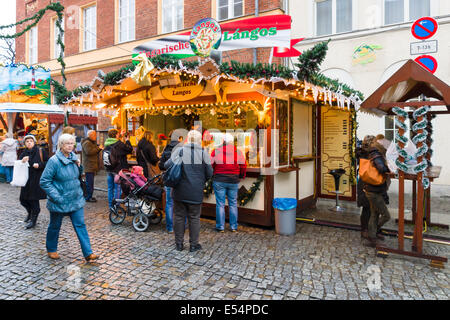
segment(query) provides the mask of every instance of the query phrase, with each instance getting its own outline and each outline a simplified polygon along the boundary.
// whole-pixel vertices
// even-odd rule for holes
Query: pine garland
[[[21,36],[37,25],[47,11],[50,10],[57,12],[57,17],[56,25],[59,31],[57,42],[61,49],[60,56],[56,59],[62,66],[61,73],[63,80],[63,85],[66,81],[65,68],[66,65],[63,58],[65,47],[62,41],[62,37],[64,33],[64,30],[62,26],[62,23],[64,7],[58,2],[50,4],[43,9],[40,10],[34,15],[32,17],[26,18],[13,24],[8,25],[4,26],[0,26],[0,30],[11,28],[22,24],[30,21],[34,21],[27,26],[21,31],[11,35],[0,35],[0,39],[13,39],[17,38]]]

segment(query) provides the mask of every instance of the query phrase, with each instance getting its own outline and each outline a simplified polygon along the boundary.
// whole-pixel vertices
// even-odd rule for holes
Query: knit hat
[[[37,143],[37,141],[35,137],[36,136],[31,135],[27,135],[27,137],[26,135],[23,139],[24,144],[26,140],[29,139],[33,139],[35,144]]]

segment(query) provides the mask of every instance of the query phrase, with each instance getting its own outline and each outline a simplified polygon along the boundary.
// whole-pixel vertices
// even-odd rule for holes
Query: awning
[[[0,103],[0,112],[11,113],[16,112],[33,113],[56,114],[64,114],[64,110],[57,105],[38,104],[20,103]]]

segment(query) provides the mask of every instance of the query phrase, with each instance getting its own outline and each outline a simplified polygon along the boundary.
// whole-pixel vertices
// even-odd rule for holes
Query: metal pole
[[[258,17],[259,13],[259,0],[255,0],[255,17]],[[253,64],[256,65],[257,63],[257,48],[254,48],[253,51]]]

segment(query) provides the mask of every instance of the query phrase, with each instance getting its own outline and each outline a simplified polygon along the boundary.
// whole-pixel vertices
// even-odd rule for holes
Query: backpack
[[[116,148],[115,149],[115,144],[108,146],[104,148],[103,153],[103,164],[106,170],[108,171],[112,171],[118,166],[119,162],[119,161]]]
[[[182,159],[183,151],[182,148],[178,156],[173,159],[172,158],[171,164],[163,174],[162,179],[163,177],[163,182],[164,186],[171,187],[173,188],[177,186],[181,179],[182,173],[181,175],[182,169]]]
[[[360,160],[359,171],[359,175],[361,179],[363,182],[368,184],[377,186],[382,184],[384,183],[386,179],[384,175],[380,174],[379,172],[373,163],[372,159],[365,159],[361,158]]]

